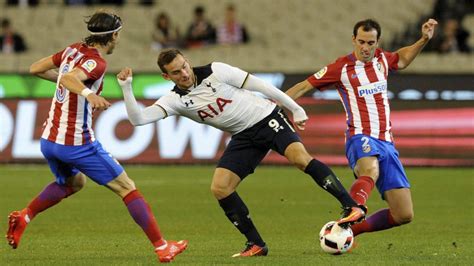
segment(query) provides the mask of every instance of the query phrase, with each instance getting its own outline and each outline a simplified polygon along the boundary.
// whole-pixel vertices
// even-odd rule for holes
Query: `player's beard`
[[[113,51],[115,47],[115,43],[112,43],[107,51],[107,53],[108,55],[113,53]]]
[[[367,53],[363,51],[360,51],[360,55],[362,59],[366,62],[368,62],[372,60],[374,55],[374,51],[369,50]]]

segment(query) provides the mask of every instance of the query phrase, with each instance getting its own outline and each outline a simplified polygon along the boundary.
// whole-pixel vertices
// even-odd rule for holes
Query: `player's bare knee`
[[[414,216],[413,212],[409,213],[407,213],[403,215],[399,218],[399,223],[402,224],[407,224],[411,222],[413,220]]]
[[[302,171],[304,171],[309,163],[313,158],[307,154],[300,154],[292,159],[291,161],[296,167]]]
[[[369,166],[367,167],[362,167],[358,169],[358,176],[368,176],[373,178],[377,178],[379,174],[377,166]]]
[[[79,173],[75,176],[70,178],[66,181],[66,185],[69,187],[71,187],[74,193],[80,190],[85,186],[87,179],[87,178],[84,174],[80,173]]]
[[[298,142],[296,142],[291,144],[285,149],[284,155],[289,161],[291,163],[301,170],[304,171],[309,162],[313,159],[312,157],[306,150],[302,143]]]
[[[409,211],[401,213],[394,215],[393,214],[393,218],[396,223],[401,225],[410,223],[413,219],[414,218],[414,214],[413,211]]]
[[[121,184],[122,188],[125,190],[130,192],[136,189],[136,187],[134,181],[127,176],[127,178],[123,180],[123,182]]]
[[[298,161],[297,161],[293,163],[296,167],[302,171],[304,171],[306,168],[308,164],[307,162],[300,160]]]
[[[76,192],[82,189],[85,185],[87,181],[87,177],[83,174],[82,173],[74,180],[73,184],[72,188],[73,187],[74,192]]]
[[[134,181],[128,177],[128,175],[124,172],[116,178],[108,183],[107,186],[108,187],[115,193],[122,197],[126,196],[129,193],[136,189]]]
[[[220,184],[214,183],[212,183],[211,186],[211,191],[215,198],[220,199],[222,199],[226,197],[232,193],[231,189],[227,186],[224,186]]]

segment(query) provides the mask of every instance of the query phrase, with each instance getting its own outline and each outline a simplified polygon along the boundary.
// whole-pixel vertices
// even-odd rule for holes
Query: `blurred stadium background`
[[[410,225],[384,232],[357,237],[359,247],[347,256],[326,256],[319,248],[317,233],[322,225],[339,215],[337,202],[313,184],[304,174],[286,165],[285,160],[271,152],[265,160],[266,167],[261,167],[239,187],[239,192],[248,204],[255,222],[271,248],[270,257],[233,261],[229,256],[245,241],[227,221],[209,190],[212,172],[229,136],[215,129],[180,118],[168,118],[156,124],[133,128],[127,120],[115,74],[125,65],[134,68],[134,92],[143,104],[149,104],[172,87],[159,74],[156,64],[157,53],[150,46],[155,16],[162,11],[167,12],[183,34],[191,21],[194,8],[202,4],[214,26],[223,21],[225,7],[232,2],[236,7],[239,21],[245,24],[251,39],[250,43],[228,46],[216,45],[183,50],[194,66],[207,64],[212,61],[222,61],[242,68],[256,74],[284,90],[315,72],[338,57],[352,51],[351,38],[354,22],[370,17],[377,19],[382,27],[382,47],[390,51],[412,43],[419,37],[421,23],[434,13],[455,15],[471,34],[466,43],[474,49],[474,17],[472,0],[295,0],[120,0],[108,5],[66,5],[61,0],[0,0],[0,18],[9,18],[14,29],[25,38],[29,50],[20,54],[0,54],[0,231],[7,232],[6,216],[13,210],[22,208],[53,178],[39,150],[41,127],[47,116],[55,85],[27,74],[31,63],[85,37],[84,17],[101,8],[115,11],[124,21],[121,42],[113,54],[107,58],[109,63],[103,95],[114,103],[110,109],[97,115],[94,125],[96,136],[109,151],[122,162],[152,207],[167,238],[181,237],[190,240],[190,248],[175,261],[189,265],[447,265],[472,265],[474,250],[472,240],[473,233],[474,111],[474,57],[472,53],[439,53],[426,50],[403,72],[393,74],[389,80],[394,138],[412,185],[416,217]],[[156,260],[147,241],[113,193],[106,193],[102,187],[89,182],[86,189],[36,218],[33,225],[27,229],[20,248],[13,251],[4,242],[0,247],[0,265],[149,265]],[[335,90],[328,90],[323,93],[314,92],[299,100],[310,116],[308,127],[302,134],[306,146],[314,156],[332,165],[346,188],[353,180],[344,155],[345,115]],[[373,192],[368,204],[372,212],[387,205]],[[33,6],[23,6],[25,2],[38,3]],[[84,0],[95,4],[101,0]],[[187,166],[170,164],[200,164]],[[68,0],[77,3],[85,1]]]
[[[129,66],[135,71],[134,86],[138,97],[147,105],[171,88],[171,84],[160,77],[156,63],[157,52],[150,48],[155,15],[163,11],[169,14],[173,23],[184,33],[191,20],[194,8],[198,5],[205,6],[207,16],[215,26],[222,21],[225,8],[230,2],[235,5],[239,21],[245,25],[251,38],[249,43],[237,45],[216,45],[184,50],[185,54],[195,66],[215,61],[225,62],[259,75],[283,90],[304,79],[335,59],[352,51],[351,37],[353,25],[359,20],[371,17],[379,21],[382,27],[381,47],[391,51],[412,43],[419,38],[421,23],[434,14],[437,5],[445,3],[442,10],[459,17],[463,27],[472,33],[467,42],[472,49],[474,45],[474,15],[471,1],[400,0],[395,4],[389,0],[236,0],[232,1],[192,0],[121,1],[108,5],[64,5],[65,1],[39,0],[35,6],[7,5],[10,0],[2,0],[0,4],[0,18],[9,18],[14,29],[23,35],[29,50],[20,54],[0,54],[0,163],[43,162],[39,147],[39,139],[54,88],[53,84],[28,75],[28,70],[31,63],[85,37],[84,17],[101,8],[115,11],[124,21],[121,43],[110,57],[103,95],[115,102],[112,108],[98,115],[95,122],[96,136],[111,153],[124,163],[214,163],[219,157],[229,136],[217,130],[179,118],[169,118],[158,123],[134,129],[126,120],[125,110],[115,75],[122,67]],[[389,80],[394,137],[404,163],[413,166],[474,166],[474,57],[472,53],[441,53],[425,51],[404,72],[393,74]],[[332,165],[345,165],[344,144],[345,117],[335,89],[308,95],[299,101],[310,114],[308,129],[301,134],[311,153]],[[264,161],[269,164],[285,163],[284,159],[272,153]],[[438,35],[442,29],[441,24],[437,30]]]

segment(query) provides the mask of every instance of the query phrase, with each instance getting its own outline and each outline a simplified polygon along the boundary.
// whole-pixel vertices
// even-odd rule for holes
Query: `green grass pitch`
[[[190,243],[187,251],[177,257],[174,264],[203,265],[243,264],[248,265],[459,265],[472,265],[474,258],[474,170],[470,168],[408,168],[407,173],[411,181],[415,210],[415,219],[411,224],[386,231],[366,234],[357,237],[358,246],[352,253],[339,256],[327,255],[320,250],[317,235],[323,224],[338,217],[340,211],[338,202],[314,184],[311,179],[294,168],[262,166],[241,184],[238,191],[249,207],[253,219],[269,248],[269,257],[235,259],[230,256],[241,250],[245,240],[229,222],[211,194],[209,189],[214,166],[126,166],[127,171],[152,207],[165,237],[169,239],[188,239]],[[152,265],[158,263],[153,250],[146,237],[133,221],[119,198],[107,189],[89,181],[83,190],[43,213],[39,214],[27,229],[17,250],[12,250],[5,241],[0,246],[0,265]],[[47,165],[0,165],[0,231],[7,232],[7,216],[10,211],[23,208],[52,179]],[[333,168],[348,189],[353,179],[351,173],[347,167]],[[368,203],[371,212],[385,206],[375,190]]]

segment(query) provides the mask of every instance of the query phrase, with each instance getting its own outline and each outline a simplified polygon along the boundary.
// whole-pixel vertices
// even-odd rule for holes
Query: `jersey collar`
[[[186,90],[180,89],[176,84],[172,90],[174,92],[180,96],[181,97],[187,95],[189,92],[189,90]]]

